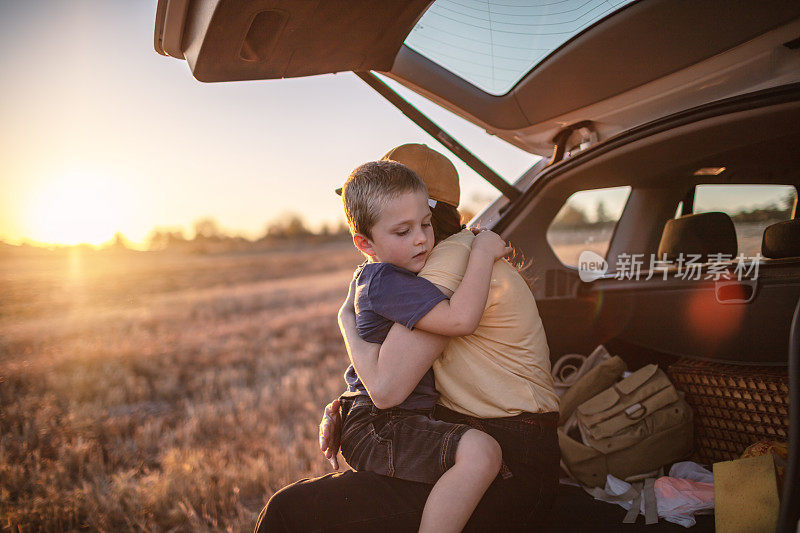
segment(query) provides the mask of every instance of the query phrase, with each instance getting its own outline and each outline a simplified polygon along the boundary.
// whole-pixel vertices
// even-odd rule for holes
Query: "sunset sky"
[[[114,1],[0,1],[0,87],[0,240],[11,243],[30,242],[50,244],[104,243],[119,231],[140,246],[154,227],[183,229],[190,238],[194,221],[212,216],[226,232],[254,238],[263,234],[266,224],[291,213],[301,214],[314,230],[324,223],[337,225],[343,220],[339,198],[331,192],[357,164],[376,159],[395,145],[419,141],[443,152],[455,162],[462,178],[462,204],[473,211],[498,195],[494,189],[351,73],[284,80],[203,84],[193,78],[185,61],[160,56],[152,49],[156,0]],[[403,88],[400,92],[511,182],[538,159],[515,148]],[[751,188],[717,195],[729,207],[775,204],[776,190]],[[605,207],[622,209],[607,198]],[[584,209],[593,213],[598,199]]]
[[[142,242],[154,226],[183,227],[189,233],[194,220],[212,215],[226,231],[256,238],[268,222],[287,212],[299,212],[313,225],[342,221],[340,201],[331,192],[358,163],[377,158],[394,146],[406,142],[422,142],[441,150],[445,149],[350,73],[289,80],[203,84],[192,78],[186,62],[157,55],[152,46],[156,1],[38,1],[0,2],[0,82],[4,96],[0,101],[0,238],[6,242],[101,243],[120,230],[133,242]],[[413,101],[505,177],[513,180],[536,159],[514,148],[416,96]],[[465,204],[494,196],[495,190],[457,159]]]

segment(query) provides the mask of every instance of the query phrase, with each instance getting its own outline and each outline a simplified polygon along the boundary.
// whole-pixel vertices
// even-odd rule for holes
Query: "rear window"
[[[539,3],[528,0],[436,0],[423,15],[407,37],[404,44],[472,84],[493,95],[505,94],[529,71],[552,52],[573,37],[604,17],[630,4],[633,0],[558,0]]]
[[[701,213],[719,211],[728,214],[733,221],[737,237],[738,253],[751,258],[760,252],[762,239],[764,231],[769,225],[790,219],[796,198],[796,191],[793,186],[777,185],[731,185],[710,184],[696,186],[693,213]]]
[[[560,210],[549,227],[546,236],[548,243],[560,261],[565,265],[577,267],[580,254],[584,251],[589,250],[605,258],[615,226],[621,215],[630,194],[631,186],[617,187],[579,191],[570,196]]]

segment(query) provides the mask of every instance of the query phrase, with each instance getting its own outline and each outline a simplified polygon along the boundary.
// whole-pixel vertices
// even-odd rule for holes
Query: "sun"
[[[29,233],[30,238],[41,243],[67,245],[85,244],[98,245],[111,239],[123,222],[125,197],[123,192],[113,181],[87,171],[71,171],[63,174],[40,189],[27,209]]]

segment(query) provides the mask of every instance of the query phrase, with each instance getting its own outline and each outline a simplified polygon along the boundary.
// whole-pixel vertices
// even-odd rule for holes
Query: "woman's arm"
[[[351,286],[347,299],[338,314],[340,328],[349,354],[357,373],[367,389],[377,408],[388,408],[399,404],[407,397],[446,345],[448,338],[419,331],[411,331],[397,323],[392,327],[383,345],[379,345],[364,341],[358,336],[355,323],[354,298],[354,282]],[[319,428],[319,441],[320,449],[335,470],[339,470],[337,457],[342,422],[339,410],[339,403],[336,399],[326,406]],[[441,289],[449,296],[453,292],[443,288]]]
[[[357,333],[355,311],[354,307],[356,280],[354,277],[350,285],[347,297],[338,313],[338,322],[345,346],[352,363],[359,377],[370,392],[370,389],[361,373],[363,368],[371,368],[377,365],[380,345],[363,340]]]
[[[358,336],[355,320],[355,313],[350,296],[339,312],[339,325],[352,363],[360,379],[366,388],[376,407],[383,409],[397,405],[406,399],[447,344],[448,337],[417,330],[412,331],[399,324],[394,324],[382,345],[365,341]]]

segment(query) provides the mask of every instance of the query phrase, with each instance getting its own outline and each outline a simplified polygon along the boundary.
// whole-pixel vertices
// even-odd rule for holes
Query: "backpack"
[[[562,459],[562,465],[576,480],[590,487],[604,487],[608,473],[622,480],[644,476],[669,463],[677,461],[691,454],[693,443],[692,411],[661,369],[651,363],[618,382],[625,370],[625,363],[618,357],[612,357],[588,372],[562,396],[558,436]],[[572,429],[576,424],[582,440]]]

